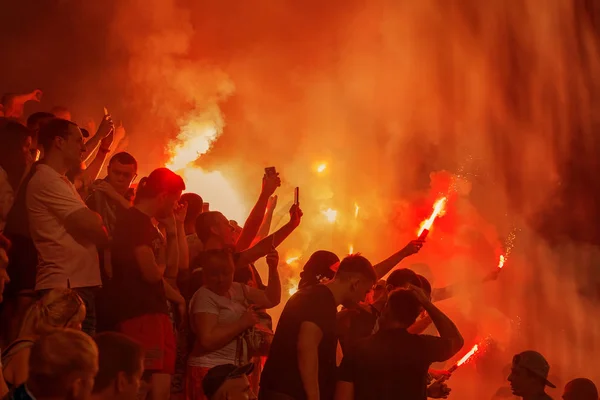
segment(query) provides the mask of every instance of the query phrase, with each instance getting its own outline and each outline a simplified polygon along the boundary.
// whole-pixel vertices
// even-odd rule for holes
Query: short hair
[[[138,166],[137,161],[130,153],[124,152],[119,152],[112,156],[110,160],[108,165],[110,166],[111,165],[115,162],[117,162],[124,165],[134,165],[136,170]]]
[[[205,244],[210,237],[211,233],[211,228],[216,224],[218,217],[224,217],[222,213],[217,211],[209,211],[200,214],[197,216],[195,224],[196,230],[196,234],[201,242]]]
[[[597,388],[595,384],[590,380],[586,378],[576,378],[567,383],[565,387],[565,393],[567,388],[571,389],[571,390],[578,400],[597,400],[599,396]]]
[[[420,286],[427,296],[431,299],[432,293],[432,288],[431,284],[428,279],[421,275],[417,275],[420,281],[421,281],[421,285]]]
[[[69,109],[67,107],[63,106],[54,106],[50,111],[51,113],[55,115],[61,113],[70,113]]]
[[[149,176],[140,181],[136,194],[136,198],[143,199],[155,198],[161,193],[165,192],[170,193],[174,193],[185,190],[185,184],[183,178],[166,168],[158,168],[151,172]]]
[[[61,137],[67,139],[69,135],[69,128],[72,126],[78,127],[75,123],[62,119],[56,118],[41,126],[38,136],[38,142],[47,152],[51,147],[53,142],[56,137]]]
[[[408,283],[416,286],[421,287],[421,282],[416,273],[410,269],[406,268],[401,268],[393,271],[389,276],[385,282],[395,288],[405,287]]]
[[[46,119],[54,119],[55,115],[51,113],[47,112],[38,112],[31,114],[27,119],[27,127],[31,129],[37,125],[42,121]]]
[[[137,342],[122,334],[114,332],[105,332],[95,336],[94,340],[98,348],[99,356],[99,369],[95,379],[93,392],[98,393],[104,390],[111,385],[118,376],[119,372],[124,372],[127,377],[132,377],[135,373],[140,372],[141,363],[144,358],[144,352],[142,346]]]
[[[361,255],[359,254],[347,255],[340,263],[334,279],[345,279],[351,275],[357,275],[357,274],[374,282],[377,281],[377,275],[370,261]]]
[[[202,213],[203,205],[203,201],[202,197],[195,193],[185,193],[180,197],[180,202],[185,202],[188,206],[185,222],[188,223],[196,220],[197,216]]]
[[[97,372],[98,362],[98,349],[92,338],[83,332],[71,329],[58,329],[46,335],[41,336],[32,346],[29,361],[29,382],[39,388],[43,388],[44,395],[51,397],[61,397],[66,395],[72,374],[81,373],[93,375]]]
[[[390,316],[396,321],[408,326],[412,325],[416,320],[420,313],[422,308],[420,303],[411,291],[403,289],[395,289],[389,296],[386,306],[390,312]]]

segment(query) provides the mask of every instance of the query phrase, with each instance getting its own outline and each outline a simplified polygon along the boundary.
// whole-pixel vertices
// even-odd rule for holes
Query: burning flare
[[[297,256],[294,256],[296,257],[290,257],[286,259],[286,264],[290,265],[291,264],[295,262],[301,257]]]
[[[337,211],[330,208],[326,209],[328,210],[322,211],[322,213],[327,219],[329,223],[333,223],[336,221],[337,217]]]
[[[354,253],[354,248],[352,244],[350,244],[349,247],[349,255],[355,254]]]
[[[499,262],[497,267],[498,269],[502,269],[505,263],[506,259],[504,255],[500,255],[499,260]]]
[[[320,163],[317,167],[317,171],[318,173],[322,173],[326,170],[327,166],[327,163]]]
[[[356,219],[358,216],[358,215],[360,208],[358,204],[356,202],[355,205],[355,211],[354,215]]]
[[[295,294],[297,292],[299,283],[299,279],[295,278],[290,278],[290,280],[288,282],[288,286],[289,286],[288,290],[288,294],[291,296]]]
[[[442,216],[445,211],[445,206],[447,201],[447,197],[443,197],[435,201],[432,213],[429,218],[422,222],[418,234],[419,238],[426,230],[428,231],[430,230],[435,220],[438,216]]]
[[[456,363],[456,366],[459,367],[468,361],[479,349],[479,345],[477,344],[475,344],[471,350]]]

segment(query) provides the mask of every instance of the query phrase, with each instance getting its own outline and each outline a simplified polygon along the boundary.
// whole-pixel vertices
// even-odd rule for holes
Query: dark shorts
[[[175,370],[176,346],[173,326],[168,315],[164,314],[150,314],[137,317],[124,321],[118,324],[118,331],[139,342],[144,349],[145,355],[145,369],[147,372],[154,373],[174,374]]]

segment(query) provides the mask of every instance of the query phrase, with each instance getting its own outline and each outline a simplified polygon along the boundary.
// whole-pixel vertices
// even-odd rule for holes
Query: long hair
[[[19,335],[19,337],[32,336],[40,336],[48,333],[57,328],[65,328],[71,323],[76,321],[81,322],[85,316],[85,305],[77,293],[70,289],[66,288],[56,288],[51,290],[29,308],[25,316]]]
[[[6,173],[8,177],[8,181],[15,192],[16,192],[26,169],[27,161],[26,155],[23,151],[23,147],[28,138],[34,136],[33,132],[26,127],[17,122],[9,120],[0,126],[0,166]]]

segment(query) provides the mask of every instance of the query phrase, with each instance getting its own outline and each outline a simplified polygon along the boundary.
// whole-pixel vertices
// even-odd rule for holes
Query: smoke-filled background
[[[491,335],[497,345],[451,378],[454,399],[489,399],[505,381],[512,354],[531,347],[548,357],[558,387],[578,375],[600,380],[595,362],[600,354],[598,243],[600,239],[598,157],[600,153],[598,103],[600,77],[598,43],[599,1],[454,1],[432,0],[239,1],[153,0],[69,1],[2,1],[0,16],[0,91],[25,92],[38,87],[45,91],[42,104],[29,107],[30,111],[64,105],[70,108],[77,123],[100,118],[105,105],[116,120],[122,120],[128,132],[128,150],[140,161],[142,174],[165,164],[184,174],[189,188],[231,218],[242,222],[257,196],[263,168],[274,164],[284,179],[274,223],[285,224],[294,186],[300,186],[304,222],[282,249],[282,259],[300,258],[281,267],[286,287],[296,282],[299,270],[312,251],[323,247],[341,255],[358,250],[377,263],[415,237],[420,222],[429,215],[434,201],[442,195],[450,195],[445,216],[437,220],[425,248],[402,265],[428,264],[437,286],[478,280],[496,267],[499,255],[511,251],[498,281],[482,285],[465,285],[457,297],[441,304],[463,331],[468,347]]]

